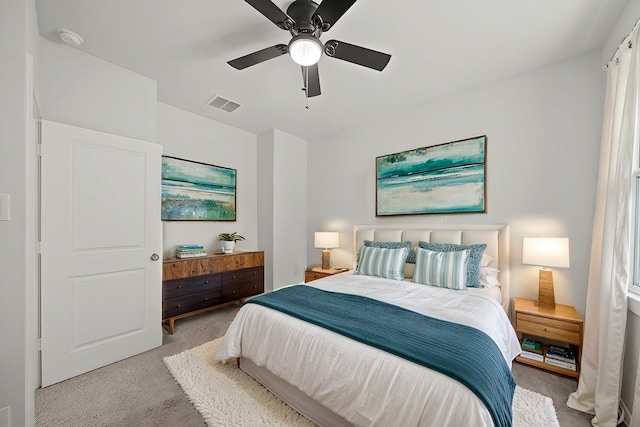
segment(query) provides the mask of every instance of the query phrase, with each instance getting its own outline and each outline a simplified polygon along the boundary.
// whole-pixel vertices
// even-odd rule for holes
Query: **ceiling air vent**
[[[214,95],[208,102],[207,100],[207,105],[219,109],[223,110],[230,113],[240,107],[241,105],[235,102],[229,100],[218,95]]]

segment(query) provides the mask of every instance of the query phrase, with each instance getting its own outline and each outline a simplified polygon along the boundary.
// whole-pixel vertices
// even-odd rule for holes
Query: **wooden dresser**
[[[260,251],[253,252],[235,252],[228,254],[213,254],[205,257],[181,259],[175,258],[163,261],[163,323],[168,325],[169,333],[173,335],[175,320],[183,318],[222,307],[264,292],[264,252]]]

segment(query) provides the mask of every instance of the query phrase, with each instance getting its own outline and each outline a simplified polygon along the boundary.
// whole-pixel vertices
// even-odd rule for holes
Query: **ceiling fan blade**
[[[279,27],[283,29],[288,29],[292,26],[294,21],[292,19],[270,0],[244,0],[249,4],[271,21]]]
[[[324,50],[326,55],[332,57],[356,64],[380,71],[382,71],[386,66],[391,58],[391,55],[344,42],[335,40],[331,40],[325,43]]]
[[[314,14],[314,18],[319,16],[323,24],[322,31],[328,31],[357,0],[323,0],[318,7]]]
[[[287,45],[282,44],[278,44],[235,59],[227,62],[228,64],[237,69],[241,70],[265,61],[269,60],[287,53],[288,49]]]
[[[302,66],[303,84],[304,84],[305,92],[307,98],[317,96],[321,94],[320,85],[318,66],[319,65],[315,64],[310,66]]]

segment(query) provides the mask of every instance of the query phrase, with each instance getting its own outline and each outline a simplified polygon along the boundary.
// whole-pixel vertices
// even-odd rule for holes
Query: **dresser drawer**
[[[516,318],[516,331],[537,336],[560,341],[564,341],[571,344],[581,344],[580,340],[581,332],[581,325],[576,323],[537,316],[521,313],[517,313]]]
[[[220,274],[212,274],[165,281],[163,283],[163,300],[170,299],[201,292],[219,289],[221,281]]]
[[[255,267],[231,272],[222,273],[222,288],[221,286],[222,301],[226,302],[249,297],[260,294],[264,292],[264,267]]]
[[[252,282],[257,280],[262,282],[264,274],[264,267],[252,267],[254,268],[249,268],[221,273],[222,279],[222,288],[226,287],[233,286],[247,282]]]
[[[216,305],[221,303],[220,298],[220,288],[206,291],[169,299],[163,300],[163,317],[164,319],[182,314]]]

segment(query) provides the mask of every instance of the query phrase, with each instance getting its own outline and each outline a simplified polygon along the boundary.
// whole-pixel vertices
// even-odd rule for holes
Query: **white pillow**
[[[494,268],[488,267],[480,267],[480,282],[483,287],[491,288],[493,287],[500,286],[500,281],[499,283],[498,276],[499,270]]]
[[[467,273],[467,264],[470,251],[466,250],[445,252],[437,252],[418,247],[416,249],[416,261],[415,270],[413,278],[413,282],[424,284],[458,290],[466,289]]]
[[[495,260],[495,258],[485,253],[483,253],[480,264],[481,267],[485,267],[489,265],[491,262]]]

